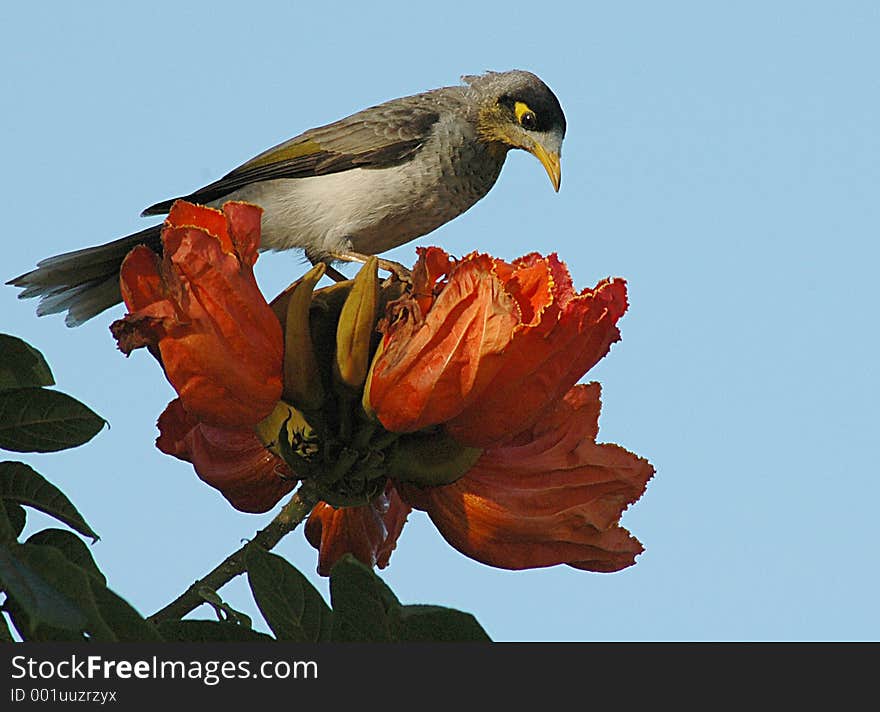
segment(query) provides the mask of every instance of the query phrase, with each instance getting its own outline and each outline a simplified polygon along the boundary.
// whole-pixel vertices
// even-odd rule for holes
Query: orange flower
[[[546,258],[533,253],[509,263],[476,252],[456,262],[438,248],[422,249],[414,273],[413,295],[400,299],[385,328],[381,349],[374,361],[365,399],[382,424],[390,431],[410,432],[441,423],[463,445],[485,447],[501,442],[535,424],[620,338],[616,323],[627,308],[625,281],[618,279],[601,281],[595,289],[575,293],[567,269],[554,253]]]
[[[158,348],[167,377],[179,395],[186,411],[206,424],[228,428],[252,425],[270,413],[281,394],[283,341],[280,324],[260,292],[253,274],[260,237],[261,208],[243,203],[226,203],[221,211],[180,201],[173,205],[162,232],[163,254],[161,258],[144,245],[133,249],[121,267],[121,290],[129,314],[110,327],[126,355],[139,346]]]
[[[454,547],[471,558],[496,567],[518,569],[549,566],[564,563],[580,569],[601,572],[617,571],[635,563],[635,556],[643,551],[641,544],[618,524],[621,513],[641,496],[654,471],[650,463],[614,444],[596,444],[601,391],[597,383],[575,386],[539,422],[507,444],[487,449],[473,468],[453,484],[423,489],[403,484],[400,492],[407,503],[426,511],[443,536]]]
[[[599,384],[574,385],[620,339],[616,324],[627,309],[626,284],[620,279],[603,280],[594,288],[575,293],[567,268],[557,257],[531,254],[510,263],[476,252],[458,261],[438,248],[421,249],[409,289],[397,282],[379,287],[373,261],[354,281],[313,292],[324,271],[317,266],[269,305],[257,289],[252,270],[259,241],[260,209],[228,202],[222,212],[177,202],[163,230],[163,257],[137,247],[122,264],[122,291],[130,313],[111,327],[125,353],[145,344],[158,356],[179,396],[159,418],[158,448],[193,464],[199,476],[244,512],[270,510],[297,480],[310,480],[323,501],[314,506],[305,529],[308,541],[319,550],[319,572],[325,576],[343,553],[352,553],[367,565],[386,566],[412,506],[426,511],[446,540],[465,555],[493,566],[516,569],[564,564],[593,571],[615,571],[632,565],[643,547],[618,522],[625,508],[640,497],[654,470],[648,462],[614,444],[598,444]],[[378,318],[382,337],[372,332]]]
[[[162,231],[163,253],[161,257],[145,246],[135,247],[126,258],[121,269],[121,290],[129,313],[110,327],[124,353],[145,345],[160,358],[168,379],[181,397],[173,401],[159,419],[157,447],[164,452],[193,463],[198,476],[220,490],[237,509],[250,512],[265,512],[293,487],[290,470],[284,462],[265,449],[252,428],[271,411],[280,397],[283,342],[280,324],[260,292],[252,272],[260,239],[261,208],[243,203],[226,203],[220,211],[179,201],[173,205]]]

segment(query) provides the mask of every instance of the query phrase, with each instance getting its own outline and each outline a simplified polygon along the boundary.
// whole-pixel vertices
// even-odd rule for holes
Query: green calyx
[[[266,447],[289,466],[296,479],[312,481],[316,486],[320,499],[334,506],[357,506],[366,504],[383,491],[387,480],[386,449],[393,441],[385,430],[378,434],[376,424],[363,419],[351,430],[351,436],[344,439],[337,433],[320,434],[308,421],[303,413],[282,400],[270,415],[257,426],[257,433]]]
[[[414,484],[422,487],[449,484],[463,476],[476,462],[482,453],[481,449],[462,446],[441,428],[408,434],[391,433],[373,421],[360,417],[345,440],[335,435],[323,437],[311,426],[302,412],[282,401],[268,417],[257,426],[257,433],[268,449],[287,463],[296,478],[314,482],[322,500],[334,506],[360,506],[368,503],[382,492],[388,479]]]
[[[482,449],[461,445],[442,428],[433,428],[429,431],[422,431],[403,435],[394,442],[388,452],[387,467],[388,476],[397,481],[406,482],[421,486],[436,486],[450,484],[457,480],[472,468],[482,454]]]

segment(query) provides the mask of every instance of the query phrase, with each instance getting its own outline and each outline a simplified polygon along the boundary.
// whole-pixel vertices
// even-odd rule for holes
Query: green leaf
[[[77,536],[69,531],[55,528],[48,528],[35,533],[28,538],[26,543],[54,547],[60,551],[68,561],[78,566],[103,585],[107,585],[104,574],[100,571],[85,542]]]
[[[4,609],[9,615],[11,620],[22,639],[29,642],[84,642],[88,640],[84,633],[57,628],[44,624],[36,624],[32,626],[29,617],[22,607],[18,605],[14,598],[9,597],[4,603]]]
[[[331,612],[323,598],[302,573],[283,558],[269,552],[257,545],[251,545],[246,551],[246,565],[249,583],[255,600],[266,621],[278,640],[305,642],[314,642],[328,639],[331,629]]]
[[[274,641],[272,637],[233,623],[203,620],[167,620],[158,624],[159,632],[166,641],[187,642],[261,642]]]
[[[333,609],[332,626],[332,640],[343,642],[370,642],[394,640],[393,616],[401,605],[394,594],[374,572],[351,555],[346,553],[332,568],[330,579],[331,600]]]
[[[156,626],[146,620],[124,599],[93,577],[90,582],[93,595],[102,618],[113,632],[116,639],[124,642],[163,641],[163,639]]]
[[[35,387],[0,391],[0,448],[21,452],[52,452],[81,445],[90,440],[102,429],[106,421],[77,400],[61,392]]]
[[[7,620],[5,616],[0,613],[0,643],[9,642],[15,642],[15,641],[9,628]]]
[[[26,464],[13,461],[2,461],[0,465],[0,499],[14,502],[37,509],[57,519],[82,534],[96,541],[99,537],[89,526],[67,497],[57,488]]]
[[[76,632],[87,631],[96,640],[115,640],[115,636],[100,616],[89,583],[90,577],[82,569],[68,561],[61,552],[53,547],[25,543],[0,546],[0,581],[8,595],[26,612],[31,630],[43,624]]]
[[[15,542],[17,538],[17,534],[15,533],[13,524],[8,516],[4,505],[2,499],[0,499],[0,544]]]
[[[24,545],[44,549],[43,554],[52,550],[63,557],[70,566],[62,567],[63,582],[55,581],[51,586],[59,593],[58,589],[72,581],[73,590],[64,599],[69,603],[73,598],[73,605],[87,621],[76,625],[59,625],[58,619],[48,619],[40,611],[34,612],[31,597],[21,591],[12,594],[14,603],[10,612],[17,627],[28,640],[83,640],[82,635],[70,631],[87,631],[96,639],[127,641],[158,641],[163,640],[154,626],[148,622],[126,601],[106,587],[105,580],[83,541],[70,532],[58,529],[49,529],[34,533]],[[31,562],[40,557],[30,552]],[[26,548],[19,548],[17,553],[28,553]],[[54,553],[48,559],[51,564]],[[47,577],[43,575],[43,585]]]
[[[0,334],[0,390],[16,388],[48,386],[54,385],[55,382],[50,369],[41,353],[21,339],[7,334]]]
[[[449,641],[468,642],[472,641],[491,642],[491,639],[472,614],[449,608],[430,605],[409,605],[402,607],[399,613],[398,639],[402,641],[415,642]]]
[[[14,555],[60,594],[71,600],[85,617],[87,622],[85,629],[93,640],[102,641],[115,641],[116,639],[111,629],[107,626],[99,612],[90,585],[93,579],[84,570],[68,561],[64,555],[54,547],[25,543],[16,547]]]
[[[11,501],[4,501],[3,503],[8,519],[12,526],[13,534],[13,539],[17,539],[21,535],[26,523],[26,510],[20,505]]]
[[[384,582],[369,568],[348,553],[333,566],[330,579],[331,599],[333,606],[332,640],[343,642],[403,641],[410,642],[447,641],[491,641],[473,615],[453,609],[430,605],[413,605],[401,606],[397,598]]]

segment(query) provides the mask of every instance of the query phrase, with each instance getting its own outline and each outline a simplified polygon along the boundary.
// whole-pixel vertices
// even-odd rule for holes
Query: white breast
[[[400,200],[390,199],[400,195],[400,167],[381,170],[357,169],[322,176],[294,179],[282,179],[251,184],[222,199],[244,200],[258,204],[264,209],[262,224],[262,249],[283,250],[293,248],[303,248],[316,255],[356,248],[351,243],[351,237],[401,211]]]

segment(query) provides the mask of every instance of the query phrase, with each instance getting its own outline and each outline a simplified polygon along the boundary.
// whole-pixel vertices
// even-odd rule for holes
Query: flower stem
[[[287,534],[298,526],[308,515],[318,500],[318,495],[312,482],[304,482],[297,490],[275,518],[249,541],[236,551],[228,556],[208,574],[194,582],[188,589],[174,600],[148,618],[153,624],[168,620],[176,620],[180,619],[206,601],[201,592],[205,587],[215,591],[245,571],[245,556],[248,548],[255,545],[270,550]]]

